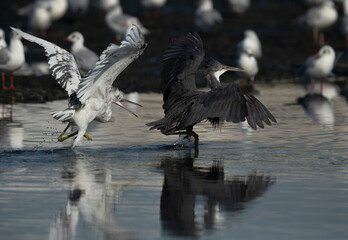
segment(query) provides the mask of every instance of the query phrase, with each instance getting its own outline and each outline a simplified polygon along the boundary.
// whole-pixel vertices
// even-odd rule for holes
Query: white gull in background
[[[68,10],[74,13],[86,13],[88,10],[90,4],[90,0],[68,0]]]
[[[238,43],[237,48],[237,54],[244,51],[248,49],[252,51],[253,55],[258,59],[262,57],[262,48],[261,43],[255,31],[251,30],[247,30],[244,32],[244,36],[243,40]]]
[[[137,17],[133,16],[123,13],[123,11],[122,6],[118,4],[118,5],[114,6],[110,11],[108,11],[105,17],[105,21],[107,25],[110,29],[116,33],[116,39],[117,41],[121,41],[128,32],[132,25],[137,25],[143,35],[149,33],[149,32],[142,24],[138,19]]]
[[[305,65],[304,76],[310,79],[312,84],[312,91],[314,91],[314,86],[315,80],[321,80],[321,84],[320,91],[321,93],[323,88],[323,84],[322,80],[327,77],[331,74],[335,64],[336,56],[334,49],[330,46],[326,45],[322,47],[321,47],[318,53],[313,56],[310,57],[306,59]]]
[[[44,48],[52,74],[60,85],[66,90],[69,95],[69,107],[64,110],[51,113],[54,118],[63,122],[68,122],[67,126],[57,139],[63,141],[73,136],[77,135],[72,146],[73,150],[85,135],[86,139],[91,139],[86,133],[89,123],[95,120],[102,122],[106,122],[110,120],[112,114],[111,103],[115,103],[122,106],[123,99],[118,90],[113,88],[112,85],[117,76],[131,63],[141,55],[147,46],[144,42],[144,39],[139,29],[134,25],[120,47],[111,44],[101,55],[100,59],[93,70],[89,72],[88,77],[82,78],[78,70],[74,57],[70,53],[54,44],[21,31],[17,29],[11,28],[24,38],[29,41],[36,43]],[[78,131],[66,136],[63,135],[72,124],[78,126]]]
[[[47,29],[51,26],[52,22],[50,11],[50,7],[48,3],[43,1],[41,1],[36,3],[34,7],[31,9],[31,13],[29,15],[29,20],[28,24],[31,31],[40,31],[44,36],[45,34]]]
[[[160,14],[160,8],[161,8],[166,4],[167,0],[141,0],[140,2],[144,10],[144,15],[145,17],[149,17],[151,15],[158,17]]]
[[[341,22],[341,30],[344,35],[345,35],[346,39],[346,47],[348,47],[348,0],[344,0],[343,3],[343,14]]]
[[[242,14],[248,10],[250,6],[250,0],[229,0],[227,1],[231,8],[233,12],[240,14]]]
[[[99,0],[98,5],[99,7],[102,11],[107,12],[116,6],[120,4],[120,1],[118,0]]]
[[[0,49],[1,49],[7,46],[7,44],[5,38],[5,34],[4,30],[0,28]]]
[[[244,70],[243,72],[239,72],[239,74],[243,77],[249,78],[252,88],[254,88],[254,79],[259,70],[258,68],[258,64],[256,58],[253,53],[251,49],[246,49],[238,53],[239,54],[237,60],[237,66]]]
[[[31,16],[33,9],[37,7],[37,4],[41,4],[43,3],[47,4],[49,11],[51,20],[55,21],[61,19],[65,14],[68,8],[68,0],[36,0],[31,3],[25,6],[18,10],[18,14],[21,15]]]
[[[304,16],[301,16],[298,20],[298,22],[303,23],[312,28],[313,30],[313,35],[314,43],[321,45],[324,45],[324,35],[321,31],[333,25],[337,20],[338,16],[337,11],[333,2],[331,1],[326,1],[321,4],[322,5],[316,6],[315,6],[309,9]]]
[[[164,6],[167,1],[168,0],[141,0],[141,5],[146,8],[160,8]]]
[[[196,26],[200,31],[204,31],[206,32],[211,30],[215,27],[223,22],[223,19],[221,13],[215,9],[214,8],[212,0],[199,0],[198,5],[198,6],[195,12],[194,21]]]
[[[9,72],[11,73],[18,69],[22,66],[25,61],[24,49],[23,45],[21,41],[21,37],[16,32],[12,32],[11,34],[11,38],[8,46],[1,49],[0,52],[0,70],[2,70],[2,77],[3,89],[14,89],[13,80],[14,82],[12,74],[11,77],[11,83],[10,88],[6,87],[5,81],[5,77],[4,72]]]
[[[96,63],[99,59],[97,54],[91,50],[84,46],[84,39],[83,35],[79,32],[76,32],[78,31],[72,33],[67,37],[63,39],[70,42],[72,42],[71,48],[71,52],[75,59],[78,68],[82,77],[86,76],[89,71],[94,68]]]

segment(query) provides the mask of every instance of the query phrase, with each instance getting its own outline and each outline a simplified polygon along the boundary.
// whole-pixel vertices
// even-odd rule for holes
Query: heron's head
[[[211,58],[205,61],[205,73],[208,83],[211,88],[214,88],[221,85],[220,82],[220,76],[224,73],[228,71],[244,71],[243,69],[235,67],[228,66],[223,64],[216,60],[212,58]]]
[[[84,39],[83,35],[79,32],[76,31],[74,32],[69,35],[67,36],[69,37],[64,38],[65,41],[69,41],[69,42],[82,44],[84,43]]]

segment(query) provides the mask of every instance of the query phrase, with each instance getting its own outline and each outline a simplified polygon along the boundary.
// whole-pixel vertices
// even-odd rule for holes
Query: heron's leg
[[[251,77],[250,80],[251,86],[253,91],[254,89],[254,77]]]
[[[195,141],[195,148],[198,148],[199,138],[198,134],[193,131],[188,131],[187,134],[188,135],[184,138],[190,138],[191,136],[194,137]]]

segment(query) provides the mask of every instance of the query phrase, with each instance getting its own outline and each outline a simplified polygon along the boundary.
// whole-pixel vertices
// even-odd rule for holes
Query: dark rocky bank
[[[312,43],[312,30],[294,24],[295,19],[306,11],[307,7],[300,1],[254,0],[248,12],[243,15],[232,14],[223,0],[214,1],[215,7],[222,12],[224,19],[224,24],[211,33],[200,33],[203,40],[207,56],[215,57],[225,64],[233,65],[235,57],[235,46],[243,37],[244,30],[253,29],[257,32],[262,43],[263,51],[263,56],[259,63],[260,72],[256,77],[256,82],[277,82],[284,81],[295,82],[300,80],[295,70],[310,56],[320,48]],[[161,15],[156,18],[145,18],[138,0],[120,1],[126,13],[136,15],[151,32],[146,38],[148,48],[141,57],[130,65],[115,81],[115,85],[125,92],[160,92],[160,85],[161,55],[169,45],[172,37],[195,30],[193,20],[194,0],[168,0],[167,4],[161,11]],[[98,53],[102,52],[110,42],[115,42],[114,34],[107,28],[104,22],[104,14],[97,9],[93,1],[88,13],[80,15],[69,13],[60,21],[53,23],[46,36],[42,37],[66,49],[70,48],[69,44],[63,41],[63,37],[74,31],[81,31],[85,37],[85,45]],[[43,76],[15,76],[15,90],[0,90],[0,102],[4,103],[12,101],[19,102],[42,102],[67,98],[66,94],[50,75]],[[16,15],[16,9],[29,3],[33,0],[18,0],[16,1],[1,1],[0,6],[1,11],[0,26],[9,35],[10,31],[9,26],[13,26],[28,31],[25,18]],[[345,51],[345,38],[339,32],[339,21],[326,32],[326,42],[334,47],[336,51]],[[23,40],[24,45],[28,48],[26,55],[26,62],[45,61],[44,51],[40,47]],[[342,59],[336,67],[335,71],[338,81],[347,74],[345,59]],[[229,81],[235,79],[234,74],[224,74],[223,81]],[[204,80],[200,79],[197,85],[205,86]],[[39,37],[41,33],[33,33]]]

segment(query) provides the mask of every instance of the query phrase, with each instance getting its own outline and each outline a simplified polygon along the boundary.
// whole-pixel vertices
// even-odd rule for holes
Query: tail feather
[[[164,119],[162,119],[152,122],[146,124],[146,125],[151,127],[150,130],[155,129],[159,129],[163,127],[163,123]]]
[[[62,122],[66,122],[71,120],[75,112],[75,110],[73,109],[65,109],[67,110],[59,111],[52,112],[49,114],[51,114],[53,118]]]

